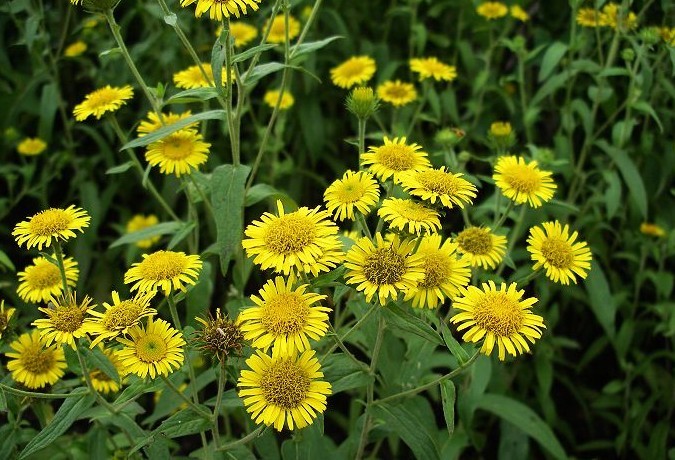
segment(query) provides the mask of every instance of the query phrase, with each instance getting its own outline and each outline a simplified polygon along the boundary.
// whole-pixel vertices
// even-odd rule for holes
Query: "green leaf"
[[[604,199],[607,211],[607,216],[612,219],[621,205],[622,188],[620,179],[618,175],[615,171],[603,171],[603,175],[607,183],[607,187],[605,188]]]
[[[386,427],[398,435],[413,452],[416,458],[428,460],[439,459],[440,457],[439,451],[435,441],[435,433],[431,433],[424,429],[424,423],[411,411],[403,405],[395,405],[381,404],[374,407],[373,411],[376,417],[383,419]]]
[[[97,369],[104,373],[114,381],[119,382],[120,378],[117,369],[106,355],[98,348],[91,350],[87,347],[84,347],[84,353],[88,361]]]
[[[543,81],[551,75],[557,65],[568,51],[568,45],[561,42],[553,42],[548,48],[543,57],[541,66],[539,72],[538,79],[539,83]]]
[[[453,336],[450,330],[445,321],[441,321],[440,326],[441,332],[445,343],[448,349],[451,353],[458,361],[460,365],[466,363],[470,359],[468,353],[464,349],[457,341]]]
[[[490,412],[511,423],[534,439],[547,451],[556,459],[567,459],[566,453],[552,431],[544,421],[533,411],[525,405],[515,400],[501,395],[486,393],[481,398],[476,401],[476,407]]]
[[[189,409],[184,409],[163,421],[158,428],[153,431],[150,435],[136,443],[136,444],[127,455],[130,455],[149,444],[154,442],[155,438],[161,438],[161,435],[171,439],[194,434],[208,430],[211,425],[209,420]],[[205,405],[200,407],[206,409]]]
[[[131,168],[134,164],[131,160],[122,164],[108,169],[105,173],[105,174],[110,175],[119,174],[125,172]]]
[[[295,59],[299,57],[318,50],[324,47],[330,43],[336,40],[344,38],[344,37],[335,35],[321,40],[308,42],[293,46],[290,51],[291,59]]]
[[[165,126],[149,134],[140,137],[128,143],[121,147],[120,151],[148,145],[192,124],[205,120],[215,119],[224,120],[226,116],[225,110],[212,110],[205,112],[199,113]]]
[[[631,104],[631,107],[641,112],[649,115],[657,124],[662,134],[664,131],[663,125],[660,119],[655,111],[651,105],[647,101],[641,100]]]
[[[166,24],[171,25],[169,26],[175,27],[177,24],[177,17],[175,13],[171,13],[163,17]]]
[[[278,45],[266,43],[248,49],[239,54],[235,54],[232,60],[232,64],[245,61],[262,52],[275,48]]]
[[[322,367],[322,371],[325,376],[325,380],[331,383],[332,387],[332,394],[336,394],[340,392],[355,388],[362,388],[372,381],[374,377],[366,372],[367,366],[364,362],[361,368],[344,353],[334,353],[325,358]]]
[[[279,190],[268,184],[256,184],[248,189],[245,199],[245,206],[248,207],[258,203],[263,200],[268,198],[281,199],[284,205],[288,205],[289,208],[298,208],[297,204],[284,192]]]
[[[212,193],[211,200],[215,215],[217,234],[217,247],[220,260],[221,271],[223,276],[227,273],[229,261],[236,250],[240,250],[241,239],[243,231],[243,208],[245,200],[245,192],[246,180],[252,168],[245,165],[236,166],[227,164],[219,166],[213,171],[212,180]]]
[[[647,216],[648,203],[646,189],[642,178],[637,168],[625,151],[609,144],[604,140],[600,140],[596,142],[597,146],[607,153],[616,164],[629,190],[631,196],[641,214],[643,219],[646,220]]]
[[[183,228],[185,224],[178,222],[173,221],[169,222],[165,222],[150,226],[140,230],[123,235],[112,243],[109,248],[117,247],[122,245],[135,243],[139,241],[151,238],[156,236],[168,234],[174,234]]]
[[[206,87],[204,88],[195,88],[182,91],[172,96],[165,101],[165,105],[172,104],[181,104],[195,102],[203,102],[218,97],[219,93],[214,87]]]
[[[456,391],[454,383],[450,380],[446,380],[441,383],[441,397],[444,416],[449,435],[452,437],[454,432],[455,424],[454,420],[455,414]]]
[[[88,409],[92,406],[95,401],[95,396],[89,393],[88,389],[84,388],[77,388],[72,391],[78,394],[78,396],[66,399],[55,414],[51,422],[29,442],[18,457],[22,459],[46,447],[67,431],[76,420]]]
[[[224,95],[222,80],[223,67],[226,57],[226,48],[228,45],[225,41],[226,37],[229,37],[224,26],[220,35],[213,45],[211,56],[211,67],[213,74],[214,81],[216,89],[219,93]]]
[[[185,222],[181,229],[177,231],[167,245],[167,249],[171,250],[175,248],[179,244],[192,232],[196,225],[195,221],[189,221]]]
[[[268,63],[258,65],[249,71],[243,74],[242,77],[243,83],[247,86],[249,86],[256,82],[265,76],[275,72],[278,72],[286,66],[284,64],[277,62],[270,62]]]
[[[595,260],[591,260],[591,268],[585,280],[585,285],[589,298],[590,307],[605,332],[611,341],[613,341],[616,333],[615,326],[615,318],[617,310],[617,306],[610,290],[609,284],[601,267]]]
[[[7,268],[12,272],[13,272],[17,271],[14,265],[10,259],[4,251],[0,250],[0,265],[1,265]]]
[[[384,314],[387,322],[388,327],[415,334],[431,342],[439,345],[443,345],[443,341],[437,332],[427,323],[408,311],[401,309],[399,306],[392,302],[382,309],[382,314]]]

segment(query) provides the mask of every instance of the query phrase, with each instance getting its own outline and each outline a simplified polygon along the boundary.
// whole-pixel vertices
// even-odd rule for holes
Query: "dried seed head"
[[[207,318],[196,318],[197,321],[202,324],[202,328],[195,332],[196,338],[200,348],[206,355],[214,355],[219,361],[224,362],[230,354],[240,354],[243,344],[244,336],[238,324],[222,314],[220,309],[217,309],[214,317],[209,311]]]

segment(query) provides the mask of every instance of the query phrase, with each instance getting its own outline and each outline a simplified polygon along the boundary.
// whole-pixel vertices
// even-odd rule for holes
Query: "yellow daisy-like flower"
[[[124,345],[123,349],[118,352],[118,358],[126,372],[135,374],[144,379],[148,374],[152,380],[159,375],[167,376],[182,365],[184,360],[183,347],[186,343],[181,332],[171,327],[169,323],[160,319],[154,320],[149,316],[146,329],[137,325],[128,330],[129,339],[117,337],[117,341]]]
[[[580,8],[577,13],[576,22],[580,25],[584,27],[596,27],[600,26],[600,18],[601,12],[592,8]]]
[[[364,83],[371,79],[376,70],[376,65],[375,60],[368,56],[354,56],[335,67],[330,70],[331,80],[336,86],[347,89],[355,85]]]
[[[486,269],[494,269],[502,260],[505,254],[506,242],[506,237],[493,234],[489,228],[477,227],[468,227],[461,232],[456,236],[455,241],[458,245],[458,252],[462,253],[462,258],[468,261],[471,266],[480,266]]]
[[[423,80],[428,78],[432,78],[437,81],[453,81],[457,76],[456,67],[448,65],[440,61],[435,57],[428,57],[426,58],[416,58],[410,59],[410,67],[412,71],[419,74],[419,79]]]
[[[536,208],[552,199],[555,190],[557,186],[551,177],[552,172],[540,170],[537,166],[537,161],[525,162],[524,158],[513,156],[503,156],[498,159],[494,169],[493,179],[504,195],[518,204],[528,203],[531,207]]]
[[[303,284],[294,289],[294,276],[285,281],[283,277],[278,276],[273,280],[268,280],[259,293],[259,297],[254,295],[250,299],[257,305],[240,311],[238,320],[245,339],[250,340],[253,347],[263,349],[266,353],[269,348],[273,347],[272,356],[290,356],[299,351],[310,349],[309,339],[318,340],[325,335],[328,328],[328,313],[332,309],[316,304],[327,296],[305,291],[309,285]]]
[[[59,267],[43,257],[38,257],[33,259],[33,264],[28,266],[21,272],[17,273],[19,284],[17,289],[17,293],[22,300],[33,303],[46,302],[52,297],[61,295],[63,291],[63,286],[61,277]],[[67,283],[71,287],[75,287],[78,280],[79,271],[77,262],[72,258],[68,257],[63,260]]]
[[[202,135],[193,129],[182,129],[172,133],[158,141],[151,143],[148,148],[145,154],[145,158],[151,166],[159,166],[161,173],[169,175],[174,174],[177,178],[184,174],[191,174],[193,170],[197,168],[208,160],[208,155],[211,144],[203,141]]]
[[[228,18],[232,15],[238,18],[242,15],[246,15],[248,12],[247,8],[250,7],[253,11],[257,11],[259,7],[258,4],[262,0],[181,0],[181,6],[185,7],[197,2],[195,13],[195,17],[200,17],[208,10],[210,19],[220,21],[224,18]]]
[[[656,224],[652,223],[643,222],[640,226],[640,232],[646,235],[657,237],[663,237],[667,234],[666,230],[662,227]]]
[[[599,18],[599,25],[611,27],[615,29],[620,29],[631,30],[637,27],[637,16],[631,11],[627,11],[626,14],[621,14],[619,10],[619,5],[613,2],[604,5]]]
[[[435,233],[441,228],[440,219],[440,214],[435,210],[413,200],[409,199],[388,198],[383,201],[378,213],[381,218],[388,222],[390,226],[399,230],[406,231],[406,226],[409,233],[420,235],[426,231],[428,233]]]
[[[510,7],[510,15],[514,18],[522,22],[526,22],[529,21],[530,17],[528,13],[521,7],[518,5],[514,5]]]
[[[510,136],[513,132],[511,124],[508,122],[493,122],[490,126],[490,131],[489,131],[491,135],[497,138],[504,138]]]
[[[275,109],[280,94],[280,90],[270,90],[265,93],[263,98],[264,102],[271,108]],[[284,91],[279,105],[279,110],[285,110],[293,106],[295,100],[292,94],[288,91]]]
[[[202,267],[202,262],[198,255],[187,255],[183,252],[166,251],[162,250],[149,254],[143,254],[143,261],[134,264],[124,275],[124,284],[136,283],[129,289],[133,291],[137,290],[143,292],[162,290],[166,296],[173,290],[181,290],[185,292],[187,285],[195,285]]]
[[[537,302],[537,298],[528,298],[521,300],[525,290],[517,290],[516,284],[512,283],[507,287],[506,283],[501,283],[499,290],[493,281],[482,284],[482,290],[474,286],[460,288],[460,296],[453,298],[453,308],[463,311],[452,317],[450,321],[458,325],[457,330],[461,331],[468,328],[462,337],[464,341],[475,343],[485,339],[480,351],[489,357],[496,343],[498,350],[498,356],[500,360],[504,360],[507,352],[514,356],[531,351],[528,342],[534,343],[541,335],[541,329],[546,327],[541,316],[532,313],[530,309]]]
[[[553,281],[565,285],[569,284],[570,280],[576,284],[576,278],[575,274],[584,279],[591,267],[590,263],[592,258],[590,250],[584,241],[575,242],[579,233],[575,231],[570,236],[568,224],[563,226],[557,221],[541,223],[543,228],[536,226],[530,229],[530,234],[527,240],[529,245],[527,249],[531,254],[531,258],[535,263],[532,269],[536,270],[542,267],[546,270],[546,276]]]
[[[378,97],[383,101],[391,104],[396,107],[403,106],[417,100],[417,93],[414,86],[409,83],[405,83],[397,80],[395,81],[386,81],[377,87],[377,91]]]
[[[16,310],[15,308],[5,308],[5,303],[4,298],[0,303],[0,338],[2,338],[2,334],[7,328],[9,322]]]
[[[436,234],[423,237],[416,254],[421,257],[425,277],[418,283],[416,287],[408,290],[405,295],[404,300],[412,300],[412,306],[416,308],[427,308],[434,309],[443,304],[446,297],[450,297],[458,293],[460,288],[469,284],[471,272],[468,261],[457,258],[456,252],[458,245],[448,239],[443,242],[441,235]]]
[[[254,26],[242,21],[232,21],[230,24],[230,34],[233,39],[235,47],[244,47],[252,41],[258,36],[258,29]],[[223,27],[219,26],[216,32],[216,37],[220,37]]]
[[[99,119],[106,113],[116,111],[130,99],[134,96],[132,87],[128,85],[123,87],[114,87],[107,85],[104,87],[96,90],[85,96],[85,100],[74,108],[73,113],[77,121],[83,121],[91,115]]]
[[[370,147],[368,153],[361,153],[361,164],[364,166],[369,166],[369,170],[377,176],[382,182],[393,176],[394,182],[399,182],[403,172],[418,171],[430,168],[431,164],[428,159],[428,153],[421,151],[422,147],[415,143],[410,144],[406,144],[407,137],[395,138],[391,141],[388,137],[384,137],[384,145],[376,147]]]
[[[199,66],[195,65],[191,66],[174,74],[173,77],[174,84],[179,88],[186,89],[205,88],[214,87],[214,78],[212,69],[210,63],[202,63],[202,68],[206,74],[206,79]],[[222,85],[227,85],[227,73],[224,68],[221,74],[221,81]],[[234,75],[231,76],[231,81],[234,82]]]
[[[164,126],[170,125],[187,118],[193,114],[189,110],[180,114],[176,114],[172,112],[162,114],[162,120],[160,120],[157,114],[153,111],[148,112],[146,119],[142,121],[137,128],[137,132],[140,136],[152,133]],[[196,128],[198,125],[198,121],[185,127],[184,129]]]
[[[437,200],[445,207],[450,208],[457,206],[464,208],[465,203],[471,204],[473,199],[477,197],[477,188],[471,183],[461,177],[462,173],[454,174],[446,170],[445,166],[438,169],[426,169],[418,171],[407,172],[400,175],[400,181],[403,188],[412,195],[435,204]]]
[[[238,382],[239,396],[256,423],[263,423],[280,431],[286,426],[291,430],[303,428],[311,424],[317,415],[325,411],[327,396],[332,393],[330,383],[320,380],[324,376],[314,350],[308,350],[299,355],[271,357],[265,353],[258,351],[245,361],[250,370],[242,370]]]
[[[41,154],[47,147],[47,143],[40,138],[24,138],[17,146],[17,150],[19,154],[26,156],[35,156]]]
[[[476,12],[481,16],[489,20],[501,18],[507,15],[509,11],[508,7],[504,3],[498,2],[485,2],[480,5],[476,8]]]
[[[127,233],[139,231],[157,224],[159,223],[157,216],[153,214],[147,216],[138,214],[132,217],[126,224],[126,229]],[[162,237],[158,235],[147,239],[137,241],[136,244],[137,247],[146,249],[149,248],[158,242]]]
[[[67,365],[62,347],[56,345],[46,346],[38,331],[34,330],[23,334],[16,340],[9,345],[14,351],[6,353],[7,358],[12,358],[7,362],[7,367],[15,381],[22,384],[31,389],[38,389],[55,383],[64,375]]]
[[[285,19],[285,15],[278,15],[272,20],[270,32],[266,40],[270,43],[275,43],[279,44],[284,43],[286,38]],[[289,27],[288,32],[289,40],[292,40],[299,35],[301,26],[300,22],[292,16],[289,16]],[[269,19],[262,28],[266,30],[269,25]]]
[[[79,56],[84,53],[87,49],[87,44],[82,41],[76,41],[65,48],[64,52],[64,56],[69,57],[75,57]]]
[[[335,181],[328,187],[324,193],[324,202],[329,213],[333,214],[336,221],[341,221],[347,219],[356,220],[355,211],[364,215],[367,215],[379,200],[380,194],[379,186],[370,173],[364,171],[356,172],[349,170],[344,173],[342,178]]]
[[[120,352],[117,350],[110,349],[99,346],[99,348],[116,370],[119,378],[120,379],[116,380],[104,372],[100,369],[92,369],[89,373],[91,383],[95,390],[103,394],[109,394],[118,392],[127,372],[120,359]]]
[[[26,220],[21,222],[16,225],[12,233],[20,247],[25,243],[28,250],[35,245],[41,251],[43,247],[47,248],[51,246],[52,242],[63,241],[76,237],[75,231],[83,232],[83,229],[89,226],[90,217],[85,210],[72,205],[65,209],[57,208],[52,208],[39,212]]]
[[[670,46],[675,46],[675,28],[663,27],[659,28],[658,27],[658,32],[661,37],[666,44]]]
[[[52,297],[48,308],[37,308],[49,317],[36,320],[32,323],[40,332],[41,337],[45,340],[45,344],[49,345],[53,342],[62,345],[69,345],[75,350],[75,340],[84,337],[86,333],[84,326],[84,321],[86,313],[89,309],[92,301],[91,297],[85,296],[82,302],[78,302],[75,293],[68,293],[66,296]]]
[[[281,201],[277,201],[278,216],[268,212],[263,214],[260,221],[254,221],[246,227],[245,234],[248,238],[242,241],[242,245],[249,257],[254,257],[254,263],[260,265],[263,270],[271,268],[275,271],[288,275],[294,270],[304,270],[305,265],[312,265],[328,251],[341,249],[341,244],[336,235],[338,231],[336,224],[329,220],[330,214],[326,211],[320,211],[318,206],[311,210],[306,207],[301,207],[292,213],[286,213]]]
[[[387,235],[387,241],[380,233],[376,233],[374,242],[366,237],[358,239],[346,255],[345,267],[349,270],[345,276],[348,284],[357,285],[356,290],[364,292],[368,303],[376,293],[381,306],[385,306],[389,296],[395,301],[399,291],[406,291],[415,288],[425,277],[421,256],[411,254],[415,246],[415,240],[400,240],[396,234]]]
[[[100,342],[110,340],[122,334],[126,334],[131,327],[138,325],[142,318],[149,317],[156,314],[156,310],[150,307],[150,301],[155,296],[155,291],[137,293],[133,298],[125,300],[121,300],[118,293],[112,290],[112,305],[105,302],[103,304],[105,311],[100,313],[93,308],[88,310],[87,313],[92,316],[85,319],[85,331],[89,334],[95,337],[91,344],[91,348],[97,346]]]

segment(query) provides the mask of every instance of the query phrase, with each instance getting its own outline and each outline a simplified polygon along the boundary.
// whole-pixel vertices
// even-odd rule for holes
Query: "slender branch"
[[[245,444],[253,440],[261,435],[263,430],[265,429],[265,425],[260,425],[253,431],[244,437],[240,439],[216,448],[217,451],[223,451],[230,450],[240,445]]]
[[[360,327],[363,323],[378,307],[377,303],[375,303],[366,312],[346,333],[339,338],[340,342],[344,342],[344,341],[349,335]],[[328,356],[333,353],[333,352],[338,346],[337,341],[323,356],[322,360]]]
[[[160,373],[161,378],[170,389],[186,404],[196,413],[208,420],[212,420],[212,414],[203,409],[198,406],[181,392],[167,377]]]
[[[17,389],[11,387],[4,384],[0,383],[0,390],[19,396],[32,398],[47,399],[63,399],[77,396],[81,396],[81,393],[55,394],[34,392],[30,392]]]
[[[55,257],[57,261],[57,265],[59,270],[63,288],[63,295],[67,296],[69,292],[69,288],[66,275],[62,249],[60,241],[57,239],[55,239],[53,244]]]

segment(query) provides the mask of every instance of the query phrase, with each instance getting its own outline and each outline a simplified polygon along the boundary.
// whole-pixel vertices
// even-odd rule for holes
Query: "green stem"
[[[365,135],[367,119],[359,117],[358,120],[358,148],[359,150],[357,160],[357,165],[361,165],[360,164],[359,158],[361,154],[365,153]]]
[[[426,104],[431,86],[430,80],[426,79],[422,81],[423,93],[422,97],[411,119],[410,123],[406,132],[406,136],[409,136],[413,129],[418,119],[421,114],[423,109]]]
[[[500,218],[493,226],[492,230],[494,231],[498,229],[505,221],[509,214],[513,209],[515,205],[515,203],[513,200],[509,200],[508,206]],[[524,209],[525,205],[523,205]]]
[[[526,135],[527,144],[532,143],[532,129],[526,118],[528,109],[527,92],[525,82],[525,66],[523,53],[519,52],[517,57],[518,59],[518,78],[520,97],[522,116],[522,120]]]
[[[377,405],[387,403],[402,398],[415,395],[426,390],[434,387],[449,379],[458,375],[468,368],[478,357],[481,351],[476,351],[467,362],[461,365],[456,369],[438,378],[431,382],[409,390],[401,392],[373,402],[374,405]]]
[[[196,413],[201,416],[208,420],[212,420],[212,414],[203,409],[198,406],[181,392],[167,377],[160,373],[161,378],[170,389],[186,404]]]
[[[258,437],[265,428],[265,425],[260,425],[253,431],[244,437],[240,439],[216,448],[219,451],[223,451],[230,450],[239,446],[240,445],[245,444],[253,440]]]
[[[365,219],[365,216],[359,212],[355,211],[356,216],[356,220],[357,220],[362,231],[362,234],[372,240],[372,236]]]
[[[223,362],[221,362],[219,367],[220,373],[219,372],[218,387],[216,401],[213,411],[212,420],[213,426],[212,431],[214,439],[215,444],[217,447],[220,443],[219,421],[220,409],[224,388],[227,382],[225,366]]]
[[[504,257],[510,256],[513,249],[518,238],[521,226],[525,216],[527,209],[527,205],[523,204],[520,211],[518,218],[517,218],[509,236],[509,240],[506,253]],[[505,260],[503,260],[496,274],[499,277],[503,271],[505,267]]]
[[[198,193],[204,204],[204,206],[211,217],[215,221],[215,213],[209,200],[202,189],[198,184],[194,178],[192,174],[188,174],[188,178],[196,189]]]
[[[393,177],[385,184],[386,199],[390,197],[393,191],[394,186]],[[380,217],[377,224],[375,232],[376,234],[381,232],[382,229],[384,224],[384,218]]]
[[[57,261],[57,265],[59,270],[62,284],[63,288],[63,297],[67,296],[69,293],[69,288],[67,280],[61,244],[59,240],[55,239],[53,244],[55,257]]]
[[[31,398],[48,399],[65,399],[71,397],[80,396],[82,395],[77,393],[59,394],[44,393],[34,392],[30,392],[16,389],[6,385],[0,383],[0,390],[19,396]]]
[[[75,349],[82,372],[87,386],[91,393],[94,394],[98,402],[109,411],[113,415],[117,413],[117,410],[104,398],[100,394],[92,384],[90,375],[80,351],[79,352],[79,347],[75,344]]]
[[[339,342],[344,342],[349,335],[360,327],[363,323],[378,307],[377,303],[374,303],[364,314],[346,333],[339,338]],[[333,351],[338,347],[337,342],[322,356],[322,361],[328,356],[333,353]]]
[[[337,346],[359,367],[365,370],[369,370],[368,366],[363,363],[356,358],[347,348],[338,335],[334,328],[330,325],[332,336],[335,341]]]
[[[538,268],[526,276],[522,278],[515,281],[515,283],[519,286],[521,286],[528,283],[534,279],[538,277],[541,272],[541,268]]]

